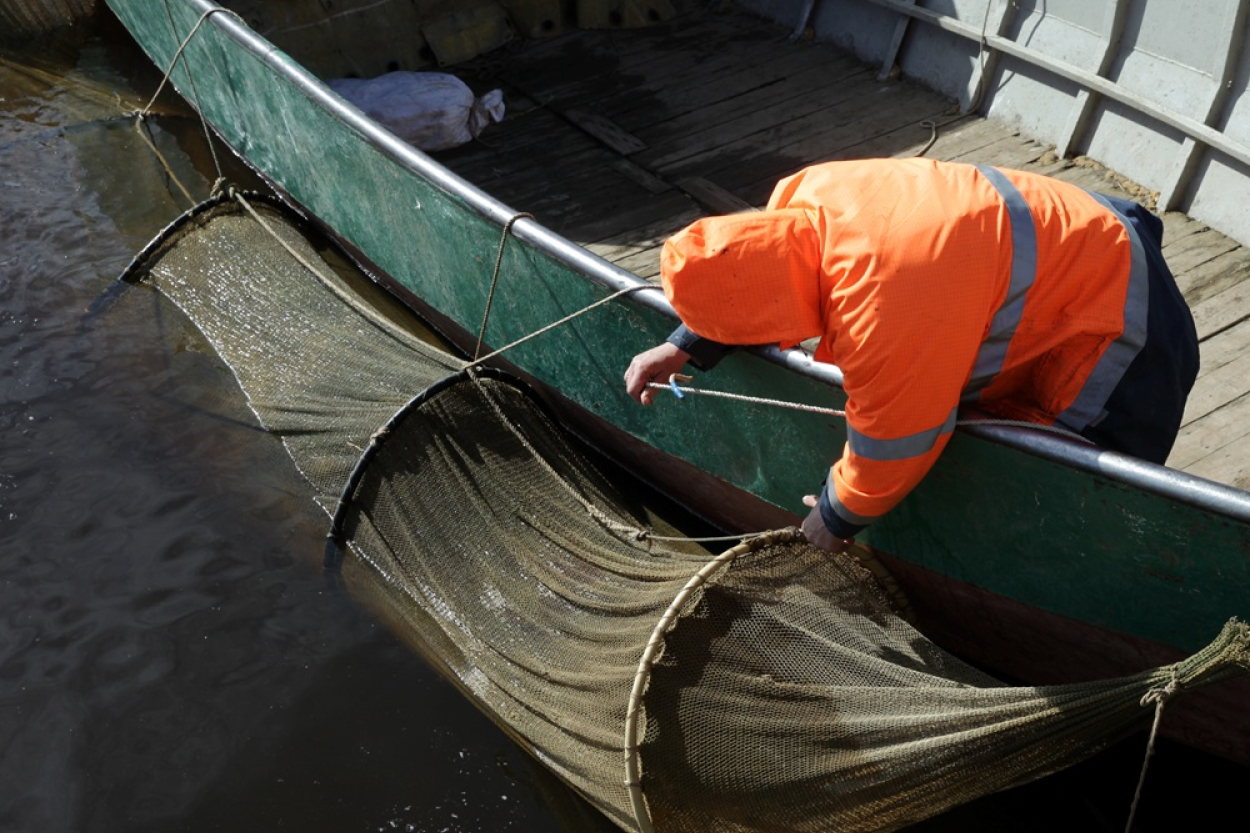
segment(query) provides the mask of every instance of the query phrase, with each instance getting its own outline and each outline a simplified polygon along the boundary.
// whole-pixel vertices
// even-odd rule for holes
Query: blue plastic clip
[[[678,386],[677,382],[676,373],[670,377],[669,385],[672,391],[678,399],[682,399],[685,395]]]

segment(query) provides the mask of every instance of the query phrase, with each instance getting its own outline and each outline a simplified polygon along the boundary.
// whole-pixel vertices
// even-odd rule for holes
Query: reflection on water
[[[0,60],[0,569],[0,831],[224,830],[599,831],[609,828],[343,596],[326,590],[317,566],[327,522],[277,442],[258,429],[231,377],[175,309],[144,287],[116,293],[111,282],[148,239],[189,205],[177,182],[201,199],[215,175],[199,123],[172,98],[159,104],[150,132],[170,167],[160,164],[125,113],[141,105],[160,80],[116,25],[104,19]],[[926,830],[1122,829],[1140,761],[1140,740],[1042,785],[979,803],[922,826]],[[1232,802],[1245,772],[1190,778],[1183,795],[1169,791],[1187,758],[1171,750],[1153,768],[1139,830],[1161,830],[1181,804],[1194,813],[1190,830]]]

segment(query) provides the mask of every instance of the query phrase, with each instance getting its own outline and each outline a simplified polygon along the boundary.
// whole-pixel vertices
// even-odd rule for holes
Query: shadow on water
[[[171,166],[163,168],[123,115],[146,101],[160,78],[114,21],[102,14],[92,24],[0,56],[0,308],[0,781],[0,829],[8,831],[209,831],[214,830],[605,831],[611,828],[353,604],[325,588],[318,566],[327,522],[277,440],[258,429],[229,373],[175,309],[149,291],[116,291],[113,280],[148,239],[190,205],[174,178],[202,199],[216,174],[199,124],[176,99],[162,99],[151,137]],[[986,799],[915,828],[929,830],[1122,830],[1145,739],[1135,738],[1086,764],[1026,788]],[[1228,808],[1245,776],[1165,744],[1152,765],[1138,830],[1163,830],[1188,810],[1186,829],[1202,828],[1210,812]],[[248,170],[232,161],[231,178],[250,186]]]

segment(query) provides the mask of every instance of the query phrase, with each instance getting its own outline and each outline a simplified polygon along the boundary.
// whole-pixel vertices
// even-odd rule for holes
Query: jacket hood
[[[803,209],[779,209],[699,219],[666,241],[661,258],[661,277],[665,292],[684,324],[696,334],[726,344],[744,345],[780,343],[783,348],[824,333],[821,297],[821,249],[815,228]]]

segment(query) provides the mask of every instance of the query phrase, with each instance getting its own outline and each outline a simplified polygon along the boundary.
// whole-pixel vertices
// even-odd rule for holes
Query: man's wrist
[[[826,480],[819,496],[816,508],[825,526],[832,536],[842,539],[851,539],[865,528],[865,525],[851,523],[840,516],[835,509],[829,493],[833,490],[831,474]]]
[[[834,534],[825,523],[818,506],[812,508],[803,522],[801,529],[808,541],[815,546],[832,553],[844,552],[853,542],[850,538],[840,537]]]

